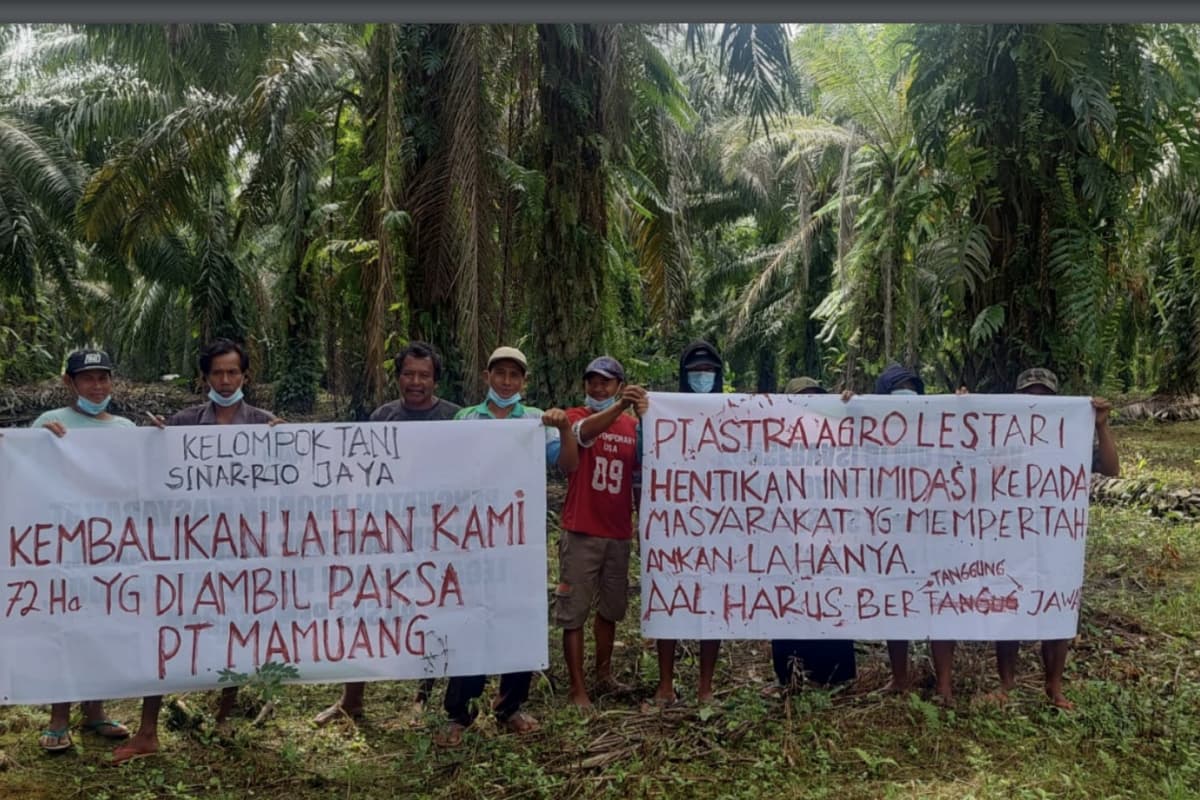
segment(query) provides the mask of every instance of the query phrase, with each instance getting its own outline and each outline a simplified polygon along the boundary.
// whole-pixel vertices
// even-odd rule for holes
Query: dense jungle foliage
[[[1049,365],[1076,391],[1195,391],[1200,381],[1200,34],[1195,26],[1151,25],[254,25],[0,26],[0,381],[16,383],[52,376],[71,346],[90,341],[109,348],[127,377],[193,376],[196,347],[217,334],[249,342],[259,380],[277,381],[277,410],[304,412],[322,388],[345,400],[348,415],[368,413],[390,391],[389,355],[410,338],[431,340],[448,355],[444,394],[478,400],[482,362],[497,343],[519,344],[533,359],[532,401],[563,404],[578,396],[581,366],[602,350],[626,360],[636,380],[669,388],[679,349],[689,338],[707,337],[725,353],[735,389],[774,390],[798,373],[861,389],[891,359],[918,365],[934,387],[1001,391],[1027,365]]]

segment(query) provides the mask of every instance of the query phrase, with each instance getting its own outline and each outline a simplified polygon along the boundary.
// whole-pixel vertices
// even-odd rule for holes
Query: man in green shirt
[[[106,352],[96,349],[82,349],[71,353],[67,359],[62,381],[74,398],[71,405],[45,412],[34,421],[31,427],[45,427],[61,438],[66,435],[68,429],[85,428],[132,428],[136,426],[129,419],[111,414],[107,410],[112,397],[112,361]],[[73,745],[70,733],[70,702],[52,703],[49,725],[39,736],[39,744],[45,751],[56,752],[70,749]],[[81,704],[84,716],[84,728],[105,738],[124,739],[131,734],[127,727],[105,716],[102,701],[86,701]]]
[[[465,408],[456,414],[455,419],[519,419],[525,417],[539,418],[546,427],[546,464],[558,466],[563,472],[572,472],[578,467],[578,446],[565,411],[557,408],[545,411],[520,403],[527,376],[527,362],[523,353],[514,347],[499,347],[490,356],[484,378],[488,388],[486,399],[478,405]],[[452,677],[448,683],[444,704],[448,719],[446,726],[434,739],[439,745],[451,747],[460,745],[464,731],[472,724],[476,714],[471,705],[484,691],[487,675]],[[493,703],[493,711],[498,721],[510,731],[520,734],[530,733],[538,729],[536,718],[521,710],[521,704],[527,699],[533,672],[523,671],[500,676],[499,698]]]

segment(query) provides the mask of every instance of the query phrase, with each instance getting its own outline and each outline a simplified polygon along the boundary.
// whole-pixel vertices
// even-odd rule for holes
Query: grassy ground
[[[279,699],[279,714],[259,729],[249,723],[258,706],[250,695],[233,741],[219,742],[203,731],[164,731],[164,754],[116,768],[107,767],[108,742],[78,733],[76,751],[56,757],[41,754],[34,739],[47,718],[45,708],[0,708],[0,746],[8,755],[0,775],[0,798],[361,798],[718,797],[899,798],[1200,798],[1200,523],[1159,521],[1135,509],[1094,507],[1080,635],[1068,666],[1068,692],[1078,709],[1062,714],[1044,704],[1035,647],[1022,649],[1019,690],[1002,709],[978,699],[995,684],[990,650],[985,645],[962,645],[956,661],[958,704],[946,710],[927,702],[928,689],[901,698],[872,695],[887,680],[882,645],[860,644],[860,679],[841,691],[806,690],[786,702],[760,700],[759,689],[771,676],[766,643],[740,642],[724,647],[719,668],[719,706],[702,711],[692,706],[648,716],[637,713],[637,699],[651,693],[656,673],[651,645],[640,638],[633,618],[621,627],[616,658],[620,678],[637,686],[634,696],[600,698],[599,714],[587,720],[563,706],[564,670],[554,635],[552,669],[536,683],[528,708],[543,722],[543,730],[520,740],[481,721],[460,750],[447,752],[433,748],[428,731],[440,721],[435,712],[414,720],[408,710],[414,684],[386,683],[368,686],[368,721],[357,728],[347,722],[316,731],[307,720],[336,697],[336,687],[287,687]],[[1200,423],[1117,428],[1124,466],[1175,485],[1200,485]],[[689,648],[678,678],[681,690],[695,687],[696,654]],[[119,718],[136,720],[137,702],[123,701],[110,706]],[[930,677],[925,649],[916,647],[922,675]],[[192,695],[191,705],[211,704],[212,696]]]

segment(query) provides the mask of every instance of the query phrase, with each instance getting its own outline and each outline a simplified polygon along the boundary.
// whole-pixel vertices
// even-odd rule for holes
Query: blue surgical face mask
[[[208,395],[209,399],[215,404],[221,407],[229,407],[235,405],[243,399],[243,391],[240,387],[230,397],[224,397],[214,389],[210,388]]]
[[[611,396],[603,400],[598,400],[588,395],[585,399],[585,405],[594,412],[601,412],[611,407],[616,400],[615,396]]]
[[[911,389],[897,389],[891,392],[892,395],[897,395],[916,396],[917,392]]]
[[[508,408],[514,406],[520,401],[521,396],[519,392],[512,395],[506,398],[499,395],[493,388],[489,387],[487,394],[487,400],[501,408]]]
[[[77,408],[87,414],[93,416],[97,416],[105,412],[110,403],[112,395],[110,394],[98,403],[91,401],[81,395],[77,397]]]
[[[709,371],[687,371],[687,381],[689,386],[694,393],[711,393],[715,383],[716,373]]]

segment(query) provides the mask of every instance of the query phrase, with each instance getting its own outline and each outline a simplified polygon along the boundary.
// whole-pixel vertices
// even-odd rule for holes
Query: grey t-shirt
[[[209,402],[183,409],[175,413],[164,423],[168,426],[182,426],[213,425],[217,424],[216,411],[213,402]],[[250,424],[263,424],[271,422],[275,417],[269,412],[242,402],[235,411],[231,424],[239,425]]]
[[[427,409],[419,410],[412,410],[405,407],[402,400],[395,400],[378,407],[370,417],[370,421],[412,421],[435,420],[452,420],[461,407],[438,397],[434,405]]]
[[[42,427],[49,422],[60,422],[66,428],[98,428],[135,427],[134,423],[127,418],[113,415],[102,419],[84,414],[70,406],[43,412],[30,426],[34,428]]]

